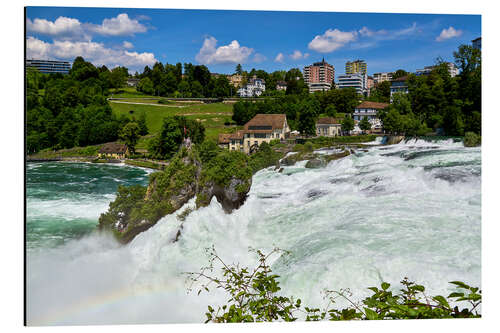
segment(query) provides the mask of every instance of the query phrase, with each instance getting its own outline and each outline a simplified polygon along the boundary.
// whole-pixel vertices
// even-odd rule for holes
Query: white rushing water
[[[300,297],[305,305],[324,306],[321,289],[350,288],[356,300],[371,294],[366,288],[387,280],[397,291],[401,279],[406,277],[426,286],[429,293],[437,293],[447,296],[451,289],[449,281],[460,280],[479,287],[481,280],[481,148],[463,148],[462,143],[418,141],[383,147],[374,146],[342,159],[330,162],[326,168],[304,169],[305,161],[285,168],[282,174],[270,168],[255,174],[248,199],[239,210],[226,215],[214,198],[210,206],[192,212],[186,219],[178,242],[172,243],[181,223],[174,214],[163,218],[154,227],[139,235],[128,246],[120,246],[108,236],[93,234],[57,247],[28,253],[27,288],[27,306],[28,324],[35,325],[159,323],[204,322],[207,305],[224,304],[228,296],[217,292],[187,294],[183,272],[197,271],[208,263],[204,249],[213,245],[226,262],[253,266],[255,259],[247,247],[269,251],[275,246],[291,251],[292,255],[274,260],[273,269],[280,277],[283,294]],[[98,216],[103,210],[101,203],[96,203],[93,216]],[[92,209],[88,202],[81,202],[87,212]],[[188,205],[195,206],[192,199]]]

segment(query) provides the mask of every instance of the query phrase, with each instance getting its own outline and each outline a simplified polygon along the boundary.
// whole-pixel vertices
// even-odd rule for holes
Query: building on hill
[[[287,85],[286,81],[277,81],[276,88],[276,90],[281,91],[286,91]]]
[[[227,78],[232,85],[237,88],[242,86],[243,76],[238,74],[235,74],[231,75],[227,75]]]
[[[338,89],[350,88],[354,88],[359,95],[365,95],[367,91],[367,74],[357,73],[355,74],[350,74],[342,75],[338,76]]]
[[[333,137],[342,135],[341,121],[338,119],[330,117],[326,117],[324,118],[319,118],[317,122],[316,123],[316,132],[317,136]]]
[[[52,74],[57,73],[64,74],[68,74],[71,68],[71,64],[67,61],[47,60],[30,59],[26,59],[26,67],[32,67],[38,69],[39,72],[43,73]]]
[[[218,138],[218,142],[217,142],[219,147],[225,149],[229,149],[230,138],[232,134],[230,133],[219,133]]]
[[[390,105],[387,103],[383,103],[367,101],[363,101],[362,103],[356,106],[353,114],[353,117],[356,127],[363,118],[368,118],[371,125],[372,131],[376,131],[381,130],[382,126],[381,122],[378,116],[378,112],[384,109]]]
[[[303,74],[304,72],[304,82],[308,85],[310,93],[317,91],[323,91],[330,90],[333,83],[334,83],[335,73],[334,66],[329,64],[325,62],[324,57],[321,62],[316,62],[309,66],[304,67]]]
[[[391,81],[392,79],[393,73],[391,72],[383,72],[379,73],[374,73],[373,76],[374,84],[376,85],[385,81]]]
[[[107,143],[103,145],[102,146],[99,150],[98,154],[99,158],[112,159],[123,159],[130,154],[127,145],[114,142],[110,142],[112,143]]]
[[[270,143],[273,140],[283,140],[289,135],[290,131],[285,114],[258,114],[245,124],[243,129],[231,134],[219,134],[218,141],[219,147],[228,149],[232,151],[240,151],[248,154],[254,151],[264,142]]]
[[[438,66],[426,66],[422,69],[417,69],[415,73],[417,76],[424,75],[428,75]],[[451,77],[454,77],[458,75],[459,73],[459,71],[455,64],[450,62],[447,62],[448,71]]]
[[[257,78],[254,74],[253,78],[249,79],[247,84],[238,90],[238,93],[240,97],[257,97],[261,95],[265,90],[265,82],[263,79]]]
[[[243,133],[244,137],[243,141],[245,153],[250,153],[254,148],[259,146],[263,142],[269,143],[273,140],[279,139],[280,140],[284,140],[290,131],[285,114],[258,114],[244,125]]]
[[[127,81],[126,82],[128,87],[137,87],[138,83],[139,83],[140,79],[136,78],[127,78]]]
[[[407,94],[408,92],[408,86],[407,82],[408,76],[404,76],[399,78],[398,78],[391,81],[390,94],[390,101],[392,102],[394,93],[403,93]]]
[[[346,62],[345,69],[345,71],[346,75],[359,73],[364,75],[367,74],[367,65],[365,61],[363,60],[359,60],[358,58],[358,60]]]

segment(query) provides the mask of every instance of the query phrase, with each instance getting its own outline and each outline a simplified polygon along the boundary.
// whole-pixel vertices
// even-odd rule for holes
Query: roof
[[[325,125],[334,124],[340,124],[340,123],[339,119],[334,118],[330,117],[325,117],[323,118],[319,118],[317,122],[317,124]]]
[[[224,133],[220,133],[218,137],[218,143],[221,144],[228,144],[230,139],[230,136],[233,134],[228,133],[230,134]]]
[[[254,117],[244,125],[244,131],[250,133],[267,133],[277,129],[283,129],[286,121],[286,114],[258,114]],[[257,128],[250,129],[250,127],[261,127]]]
[[[355,108],[357,109],[383,109],[385,108],[390,105],[387,103],[383,103],[367,101],[364,101]]]
[[[287,84],[287,82],[285,81],[277,81],[277,85],[279,85],[286,86]]]
[[[102,146],[99,151],[99,153],[106,153],[110,154],[115,153],[125,153],[127,149],[126,145],[114,142],[110,143],[107,143]]]
[[[407,81],[408,77],[409,76],[404,76],[397,78],[390,81],[398,81],[396,82],[401,81]]]
[[[229,139],[243,139],[243,133],[244,135],[243,130],[239,130],[235,133],[231,133],[229,136]]]

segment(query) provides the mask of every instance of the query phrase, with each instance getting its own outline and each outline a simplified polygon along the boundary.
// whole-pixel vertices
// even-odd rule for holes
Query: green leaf
[[[383,290],[387,290],[390,286],[390,284],[385,282],[382,282],[381,286]]]
[[[452,293],[447,297],[450,298],[459,297],[463,297],[464,295],[464,293],[452,292],[454,293]]]
[[[466,284],[460,281],[451,281],[450,283],[458,286],[465,289],[471,289],[469,288],[471,287]]]
[[[368,308],[364,308],[366,317],[369,320],[377,320],[378,318],[378,314],[374,311]]]
[[[432,298],[444,307],[449,308],[450,308],[450,307],[448,303],[444,297],[439,295],[434,297]]]

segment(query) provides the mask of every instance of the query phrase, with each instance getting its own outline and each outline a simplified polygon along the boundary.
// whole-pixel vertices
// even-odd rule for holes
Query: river
[[[204,321],[207,305],[222,305],[228,297],[221,292],[187,293],[184,272],[197,271],[208,263],[204,249],[213,245],[227,263],[255,264],[255,256],[248,251],[249,246],[269,251],[275,246],[291,251],[290,255],[273,259],[272,267],[277,274],[284,294],[301,298],[303,304],[322,307],[325,303],[320,292],[324,289],[350,288],[355,300],[371,294],[366,288],[384,281],[391,283],[394,290],[400,289],[398,283],[404,276],[426,286],[429,293],[437,293],[447,296],[452,289],[448,281],[459,280],[480,287],[481,274],[481,148],[464,148],[462,143],[449,141],[429,142],[420,140],[389,146],[373,146],[342,159],[330,162],[324,169],[305,169],[305,161],[286,168],[281,174],[271,168],[259,171],[254,177],[249,197],[243,206],[231,214],[225,214],[215,198],[209,206],[193,212],[182,222],[173,214],[162,218],[154,227],[139,235],[128,246],[119,245],[108,235],[95,232],[98,217],[113,199],[118,185],[147,184],[148,170],[120,165],[96,165],[81,163],[29,163],[27,170],[27,316],[29,325],[128,324],[141,323],[196,323]],[[182,223],[183,227],[179,241],[172,243]],[[195,206],[193,199],[186,205]]]

